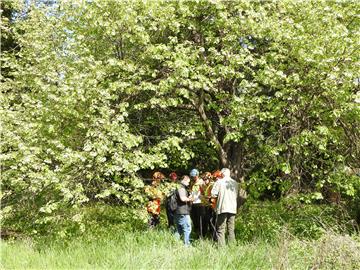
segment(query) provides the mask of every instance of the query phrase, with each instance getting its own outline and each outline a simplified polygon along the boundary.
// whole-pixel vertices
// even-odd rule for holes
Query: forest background
[[[194,167],[204,172],[228,166],[250,196],[237,219],[238,241],[273,240],[285,232],[300,239],[320,239],[329,228],[336,234],[358,235],[360,219],[360,65],[359,58],[360,36],[360,4],[356,1],[84,1],[1,1],[1,230],[4,237],[29,237],[33,239],[70,239],[110,228],[132,231],[144,230],[146,221],[144,180],[156,170],[186,174]]]

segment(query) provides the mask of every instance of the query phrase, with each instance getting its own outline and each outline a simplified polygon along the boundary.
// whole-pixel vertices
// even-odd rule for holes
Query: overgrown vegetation
[[[330,229],[333,233],[344,234],[352,234],[356,235],[359,231],[359,227],[355,219],[350,215],[345,207],[340,205],[316,204],[305,204],[300,202],[296,199],[292,198],[275,202],[271,201],[266,201],[262,202],[256,201],[249,201],[242,207],[238,216],[236,230],[239,238],[243,241],[252,241],[258,239],[265,239],[276,242],[284,229],[292,235],[300,239],[317,239],[323,236]]]
[[[316,240],[322,238],[329,231],[334,234],[355,236],[359,234],[359,226],[353,216],[349,215],[347,209],[343,206],[338,205],[316,204],[304,204],[297,201],[259,201],[250,199],[240,210],[236,219],[236,233],[238,242],[245,243],[267,240],[266,242],[277,243],[283,235],[284,230],[294,238],[301,240]],[[137,209],[121,206],[114,206],[102,203],[100,203],[81,208],[81,220],[77,222],[73,222],[65,220],[58,224],[53,224],[46,227],[47,231],[40,234],[30,233],[35,242],[54,242],[66,244],[76,239],[81,239],[87,235],[96,235],[95,238],[110,237],[120,231],[127,232],[136,232],[147,231],[148,227],[147,222],[148,215],[145,208]],[[167,219],[164,211],[162,211],[160,227],[164,231],[167,227]],[[16,233],[12,235],[9,235],[9,239],[22,239],[24,235]],[[28,229],[32,228],[31,224],[26,226],[26,221],[17,223],[18,225]],[[197,240],[197,235],[193,234],[192,237]]]
[[[22,235],[0,242],[1,259],[0,263],[1,269],[85,269],[89,268],[124,269],[260,269],[357,269],[360,265],[360,239],[355,230],[350,230],[343,227],[349,220],[338,207],[322,205],[296,205],[285,202],[268,202],[248,201],[241,210],[236,220],[237,244],[219,248],[210,239],[200,240],[193,234],[192,247],[187,248],[166,229],[166,218],[163,212],[159,228],[150,230],[146,227],[146,212],[139,213],[127,207],[111,206],[102,203],[82,208],[84,231],[71,223],[50,227],[47,235],[28,237]],[[347,232],[354,232],[351,236]],[[289,210],[289,206],[295,207]]]
[[[66,246],[60,243],[48,242],[39,246],[30,241],[9,243],[1,243],[2,269],[92,269],[96,268],[117,269],[247,269],[358,269],[360,265],[360,242],[348,236],[342,236],[329,232],[317,241],[311,240],[300,240],[285,232],[280,236],[278,244],[258,240],[250,243],[240,243],[222,248],[216,248],[210,241],[196,241],[191,248],[186,248],[181,242],[177,242],[172,235],[166,231],[160,230],[133,232],[118,230],[109,235],[99,234],[95,231],[80,240],[71,241]]]
[[[131,207],[136,213],[145,203],[141,173],[156,168],[185,171],[193,165],[207,171],[227,165],[238,180],[244,177],[250,197],[259,200],[281,200],[275,204],[257,203],[244,210],[252,223],[238,225],[247,240],[257,235],[270,238],[288,223],[292,234],[320,238],[321,225],[312,218],[327,214],[326,225],[343,220],[346,216],[323,204],[338,204],[350,209],[351,219],[359,221],[360,163],[359,48],[360,4],[355,1],[104,1],[2,1],[1,108],[1,225],[4,229],[32,235],[43,234],[50,231],[66,236],[77,230],[87,230],[83,208],[98,202]],[[127,219],[114,208],[116,218]],[[252,226],[262,228],[262,232],[253,232]],[[257,208],[261,217],[253,213]]]

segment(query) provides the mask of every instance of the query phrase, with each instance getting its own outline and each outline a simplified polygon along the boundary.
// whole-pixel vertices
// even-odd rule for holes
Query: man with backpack
[[[177,207],[177,197],[176,192],[178,187],[177,178],[177,173],[173,172],[169,174],[170,182],[167,182],[167,186],[166,195],[165,205],[166,213],[168,221],[168,228],[170,229],[174,227],[175,227],[174,217],[175,211]]]
[[[190,177],[186,175],[181,178],[181,184],[177,190],[177,206],[175,212],[175,222],[177,229],[177,236],[180,238],[183,234],[185,246],[190,246],[191,221],[190,217],[191,205],[193,198],[189,194],[188,189],[190,182]]]

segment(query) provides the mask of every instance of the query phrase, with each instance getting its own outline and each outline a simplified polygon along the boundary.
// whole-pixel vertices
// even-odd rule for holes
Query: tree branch
[[[211,141],[215,144],[216,147],[220,157],[220,160],[223,166],[227,166],[228,162],[227,155],[218,139],[215,134],[215,133],[205,112],[204,107],[204,91],[200,89],[200,95],[198,101],[198,103],[194,102],[194,105],[198,111],[199,114],[204,124]]]

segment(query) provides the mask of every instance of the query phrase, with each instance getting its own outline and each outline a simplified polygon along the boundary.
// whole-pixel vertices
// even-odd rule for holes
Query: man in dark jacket
[[[179,238],[182,234],[184,237],[184,241],[185,245],[190,245],[191,222],[190,216],[191,204],[193,198],[189,196],[189,193],[187,189],[190,183],[190,178],[186,175],[182,177],[180,188],[177,189],[178,201],[177,209],[175,211],[175,221],[177,229],[177,234]]]

